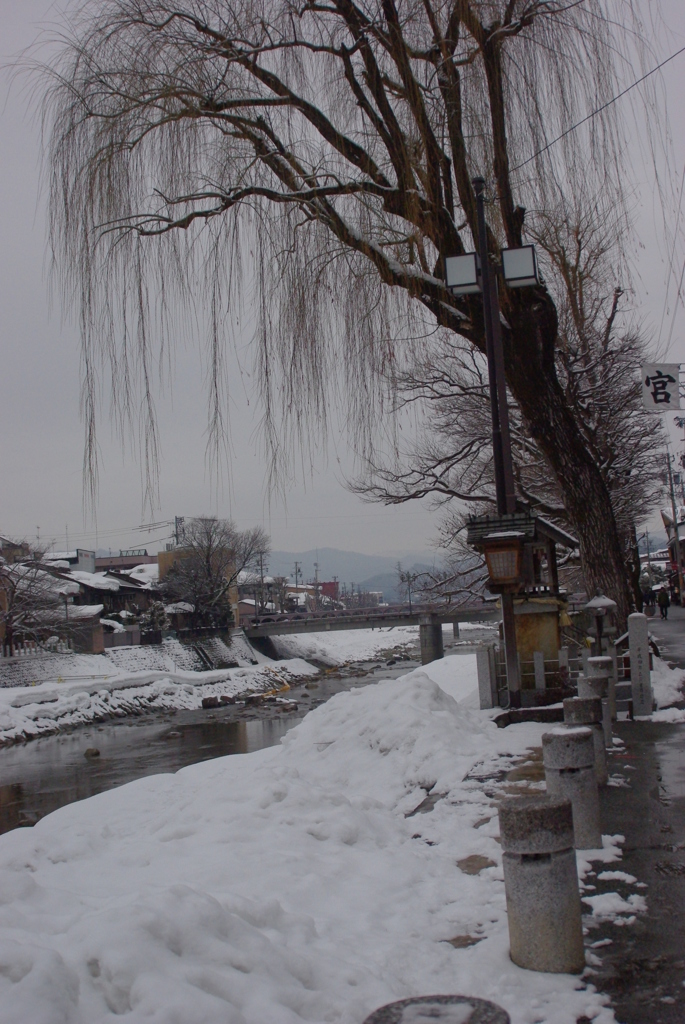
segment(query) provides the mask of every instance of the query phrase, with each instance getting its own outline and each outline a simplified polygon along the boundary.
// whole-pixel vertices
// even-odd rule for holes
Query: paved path
[[[649,619],[649,629],[656,639],[662,656],[666,661],[685,669],[685,608],[672,604],[668,611],[668,620],[662,620],[659,616],[658,610],[654,617]]]
[[[607,787],[602,794],[602,831],[606,834],[622,833],[625,837],[623,861],[609,867],[627,872],[648,885],[643,891],[616,881],[595,881],[598,892],[617,891],[623,896],[642,891],[647,898],[648,912],[637,917],[634,924],[622,927],[609,923],[594,930],[592,940],[610,939],[612,944],[595,949],[602,961],[591,980],[612,998],[617,1020],[623,1024],[682,1024],[685,1019],[685,778],[685,725],[619,722],[615,732],[627,743],[624,752],[612,754],[611,774],[623,776],[624,787]]]

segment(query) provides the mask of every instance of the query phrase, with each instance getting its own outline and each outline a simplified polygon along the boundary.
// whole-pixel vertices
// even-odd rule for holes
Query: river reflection
[[[138,719],[79,729],[73,732],[39,739],[0,751],[0,833],[22,826],[32,825],[42,817],[67,803],[94,795],[147,775],[175,771],[190,764],[230,754],[248,753],[276,743],[302,717],[292,714],[284,717],[235,722],[222,719],[220,711],[211,721],[194,711]],[[89,747],[99,750],[99,756],[85,756]]]

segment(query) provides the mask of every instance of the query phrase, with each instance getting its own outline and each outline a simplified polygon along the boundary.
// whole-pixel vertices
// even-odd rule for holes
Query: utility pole
[[[300,562],[295,561],[294,566],[295,586],[297,591],[298,584],[298,580],[300,575]]]
[[[683,606],[683,574],[677,510],[676,506],[673,476],[671,466],[671,456],[669,451],[666,452],[670,494],[671,498],[673,522],[675,541],[675,549],[677,568],[679,595],[679,604]]]
[[[314,578],[315,600],[315,606],[317,610],[320,608],[319,581],[318,577],[319,569],[319,564],[317,560],[313,564],[315,569]]]
[[[261,606],[260,611],[265,611],[264,590],[264,573],[263,556],[263,552],[259,551],[259,555],[260,577],[260,602]]]
[[[174,525],[175,546],[179,548],[184,537],[184,527],[185,517],[181,516],[175,516]]]
[[[485,179],[475,176],[473,183],[477,204],[478,234],[478,253],[480,265],[493,438],[493,454],[498,514],[502,515],[515,514],[516,502],[501,331],[500,314],[496,277],[490,266],[485,215]],[[501,598],[507,682],[511,707],[519,707],[521,703],[521,686],[516,637],[514,610],[514,594],[502,593]]]

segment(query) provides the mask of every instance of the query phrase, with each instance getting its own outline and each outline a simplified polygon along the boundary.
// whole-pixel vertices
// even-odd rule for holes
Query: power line
[[[511,174],[524,167],[565,137],[606,109],[667,64],[685,51],[685,47],[682,47],[618,94],[583,118],[578,122],[564,131],[557,137],[537,151],[524,161],[512,169]]]

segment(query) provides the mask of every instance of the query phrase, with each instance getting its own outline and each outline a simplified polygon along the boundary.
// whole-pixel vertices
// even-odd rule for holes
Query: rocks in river
[[[84,756],[88,758],[95,758],[100,756],[100,750],[95,747],[88,747],[84,752]]]
[[[394,665],[397,663],[397,659],[393,658],[391,658],[385,663],[389,667]]]
[[[212,709],[220,707],[219,698],[216,696],[210,696],[202,698],[202,709]]]
[[[245,699],[246,706],[254,706],[262,704],[264,701],[264,695],[260,694],[249,694]]]
[[[237,700],[236,695],[221,695],[219,699],[222,704],[235,704]]]

